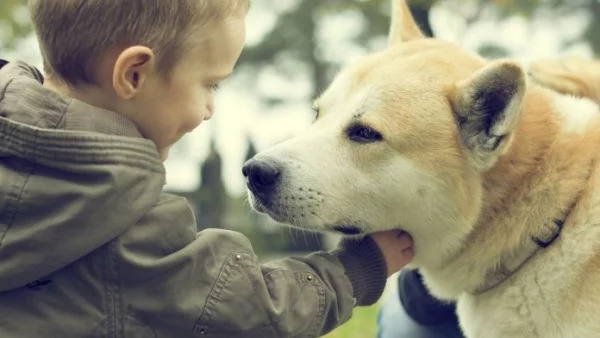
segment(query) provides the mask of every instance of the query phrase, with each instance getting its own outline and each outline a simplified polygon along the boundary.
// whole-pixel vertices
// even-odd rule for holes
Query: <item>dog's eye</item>
[[[383,140],[382,134],[370,127],[364,125],[358,124],[350,126],[347,130],[347,135],[350,140],[355,142],[362,143],[371,143],[378,142]]]

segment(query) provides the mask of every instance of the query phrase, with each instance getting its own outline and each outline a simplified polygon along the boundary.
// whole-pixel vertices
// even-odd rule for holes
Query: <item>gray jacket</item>
[[[151,338],[156,337],[314,337],[322,335],[349,319],[354,306],[372,304],[379,298],[385,283],[385,264],[380,252],[370,238],[343,242],[337,250],[259,264],[247,238],[236,232],[213,229],[196,233],[194,216],[185,199],[162,192],[165,178],[163,165],[152,142],[143,138],[133,124],[118,114],[62,97],[43,87],[41,74],[24,63],[14,62],[0,68],[0,338],[58,337],[62,338],[101,337]]]

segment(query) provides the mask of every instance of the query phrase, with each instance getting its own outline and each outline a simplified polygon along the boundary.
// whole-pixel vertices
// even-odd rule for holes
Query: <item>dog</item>
[[[304,133],[261,152],[244,164],[251,206],[280,222],[316,231],[331,231],[354,237],[390,229],[403,229],[414,238],[414,258],[409,267],[420,269],[430,293],[442,300],[456,301],[460,325],[467,338],[531,338],[600,337],[600,175],[598,164],[600,137],[600,114],[594,101],[560,94],[534,82],[523,65],[510,59],[488,60],[449,41],[425,37],[412,16],[406,1],[394,0],[387,47],[342,69],[315,103],[316,120]]]

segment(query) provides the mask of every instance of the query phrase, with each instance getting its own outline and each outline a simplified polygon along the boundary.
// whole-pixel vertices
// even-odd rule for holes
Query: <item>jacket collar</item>
[[[58,129],[84,131],[119,136],[142,138],[142,134],[130,120],[115,112],[90,105],[82,101],[62,96],[43,86],[44,79],[41,73],[34,67],[20,61],[10,62],[0,59],[0,116],[16,122],[43,129]]]

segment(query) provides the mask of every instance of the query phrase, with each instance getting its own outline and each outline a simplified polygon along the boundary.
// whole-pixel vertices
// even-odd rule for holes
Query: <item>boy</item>
[[[259,265],[248,240],[239,233],[214,229],[196,233],[193,215],[184,199],[163,193],[164,173],[162,164],[175,141],[213,115],[212,89],[231,73],[244,45],[244,22],[249,4],[247,0],[85,0],[29,0],[29,5],[44,60],[46,79],[32,67],[20,62],[7,63],[0,70],[0,337],[261,337],[314,337],[324,334],[349,319],[353,306],[372,304],[380,297],[386,277],[402,268],[412,258],[411,239],[392,231],[358,239],[343,241],[338,249]]]

